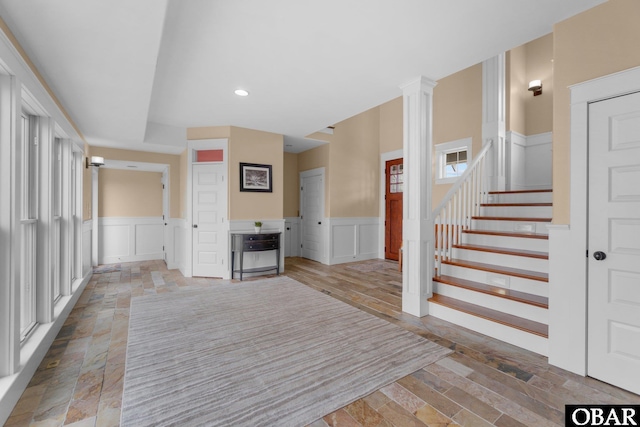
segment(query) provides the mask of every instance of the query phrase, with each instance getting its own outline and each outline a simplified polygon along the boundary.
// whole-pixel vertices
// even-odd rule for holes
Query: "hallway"
[[[452,355],[315,422],[311,426],[422,426],[426,425],[513,426],[551,426],[564,424],[564,405],[572,403],[640,403],[640,397],[595,380],[575,375],[547,364],[546,358],[431,317],[419,319],[401,312],[401,276],[394,262],[375,260],[330,266],[299,258],[287,258],[285,274],[313,288],[454,350]],[[130,303],[131,297],[215,286],[224,281],[201,278],[184,278],[178,270],[167,270],[162,260],[102,266],[91,280],[5,426],[115,426],[119,424]]]

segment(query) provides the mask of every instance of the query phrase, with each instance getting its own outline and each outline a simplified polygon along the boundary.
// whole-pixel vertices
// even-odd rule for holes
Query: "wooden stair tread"
[[[532,222],[551,222],[553,218],[546,218],[524,217],[508,217],[486,216],[472,216],[472,219],[477,220],[501,221],[509,221]]]
[[[523,303],[528,304],[547,309],[548,307],[548,298],[541,296],[490,285],[446,275],[442,275],[433,278],[434,281],[490,295]]]
[[[489,191],[488,194],[517,194],[536,193],[549,193],[553,191],[552,189],[539,189],[535,190],[518,190],[496,191]]]
[[[524,278],[544,282],[548,282],[548,274],[539,272],[495,265],[470,261],[455,259],[451,259],[449,260],[442,260],[442,264],[452,265],[456,266],[469,268],[501,274]]]
[[[548,326],[537,322],[515,316],[469,303],[434,293],[432,297],[427,301],[438,304],[504,325],[527,332],[543,337],[548,339]]]
[[[453,245],[454,248],[494,253],[509,255],[541,259],[548,259],[548,253],[544,252],[525,250],[504,248],[488,246],[478,245],[462,244],[464,245]]]
[[[463,233],[478,234],[485,235],[504,236],[508,237],[525,238],[530,238],[548,240],[548,235],[544,234],[534,233],[512,232],[503,231],[481,230],[472,230],[468,229],[461,232]]]
[[[483,207],[550,207],[554,204],[550,203],[484,203],[480,205]]]

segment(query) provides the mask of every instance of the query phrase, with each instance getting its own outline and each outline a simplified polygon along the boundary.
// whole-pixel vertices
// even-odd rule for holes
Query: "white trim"
[[[526,136],[514,131],[508,131],[506,135],[507,166],[506,179],[507,188],[511,190],[521,190],[548,189],[552,188],[552,142],[553,136],[552,132],[548,132]]]
[[[99,263],[99,236],[98,232],[99,228],[98,226],[99,198],[99,171],[97,167],[91,167],[92,183],[92,201],[91,205],[92,219],[92,245],[91,258],[92,266],[97,266]]]
[[[81,240],[82,244],[81,254],[81,278],[87,274],[92,270],[93,250],[93,221],[94,220],[90,219],[82,222]]]
[[[493,145],[487,159],[487,170],[490,190],[504,190],[506,185],[506,172],[507,168],[506,153],[506,124],[505,119],[506,115],[505,104],[506,106],[505,90],[506,74],[505,69],[506,55],[505,52],[483,61],[482,79],[482,147],[486,145],[489,140],[493,140]]]
[[[230,206],[229,200],[230,194],[229,181],[229,159],[228,138],[222,138],[220,139],[187,140],[187,182],[185,212],[185,218],[187,230],[185,234],[185,256],[184,265],[181,271],[185,277],[192,277],[193,267],[193,235],[192,231],[193,223],[192,213],[193,209],[192,193],[193,189],[193,168],[194,150],[205,149],[223,149],[223,162],[218,162],[226,165],[226,174],[225,179],[227,183],[227,202],[226,223],[228,221]]]
[[[461,139],[442,143],[435,145],[435,157],[436,155],[435,164],[436,169],[435,172],[435,185],[444,184],[452,184],[458,180],[459,176],[447,178],[443,177],[446,159],[446,154],[463,151],[464,148],[467,153],[467,165],[469,165],[473,159],[472,141],[471,137]]]
[[[329,218],[325,219],[329,231],[330,253],[329,265],[359,261],[378,258],[378,230],[380,221],[380,217],[347,217],[345,218]]]
[[[386,202],[385,198],[386,194],[386,162],[392,160],[403,158],[403,149],[399,149],[389,152],[381,153],[380,158],[380,211],[380,222],[378,234],[378,258],[385,259],[385,236],[386,232],[385,228],[386,212]]]
[[[640,91],[640,66],[631,69],[571,86],[570,161],[570,228],[550,228],[549,243],[549,288],[550,292],[549,363],[581,375],[587,375],[587,259],[585,255],[587,248],[587,235],[588,213],[587,207],[588,181],[587,145],[588,141],[588,103],[634,92]]]
[[[162,217],[100,217],[98,221],[99,229],[99,265],[106,264],[155,260],[164,260],[164,253],[162,248],[164,245],[164,238],[163,234],[164,224]],[[162,240],[156,240],[159,235]]]
[[[300,256],[300,217],[285,217],[284,219],[285,223],[284,240],[283,246],[284,244],[285,257],[290,256],[296,257]],[[290,253],[287,255],[287,244],[291,245],[289,249]]]
[[[530,147],[538,145],[551,144],[553,140],[553,132],[546,132],[538,134],[526,136],[526,147]]]
[[[166,228],[167,232],[165,240],[166,262],[168,269],[178,269],[182,271],[185,265],[185,254],[186,250],[185,246],[186,238],[185,234],[188,229],[186,220],[181,218],[171,218],[165,221],[167,224]]]
[[[403,86],[403,142],[404,164],[403,223],[403,276],[402,311],[420,317],[429,314],[429,307],[427,300],[432,294],[432,277],[434,258],[434,236],[432,203],[431,199],[433,183],[432,172],[433,140],[433,90],[437,83],[423,76]]]
[[[13,374],[19,368],[20,312],[19,286],[20,262],[20,244],[19,205],[21,179],[20,166],[21,114],[6,114],[2,112],[18,111],[19,87],[17,79],[11,76],[0,75],[0,229],[4,231],[0,244],[0,377]],[[0,423],[4,423],[5,417],[0,409]],[[0,386],[0,403],[4,403],[1,390]]]

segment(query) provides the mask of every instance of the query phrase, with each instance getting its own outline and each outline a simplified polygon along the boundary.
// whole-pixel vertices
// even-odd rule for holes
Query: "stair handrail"
[[[493,140],[489,139],[465,171],[456,181],[432,213],[432,225],[434,232],[434,253],[436,260],[432,277],[438,277],[443,259],[451,260],[453,245],[460,241],[460,235],[462,231],[469,228],[471,224],[472,217],[478,215],[480,206],[484,201],[488,192],[485,170],[485,163],[486,155],[493,145]]]

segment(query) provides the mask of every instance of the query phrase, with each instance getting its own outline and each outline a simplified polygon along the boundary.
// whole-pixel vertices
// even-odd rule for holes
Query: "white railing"
[[[488,188],[485,167],[487,153],[492,145],[492,140],[489,140],[466,170],[447,193],[442,201],[433,212],[434,241],[436,261],[434,265],[433,277],[437,277],[442,270],[441,263],[445,260],[451,260],[453,247],[461,242],[461,233],[471,226],[472,217],[479,215],[481,203],[486,203]]]

